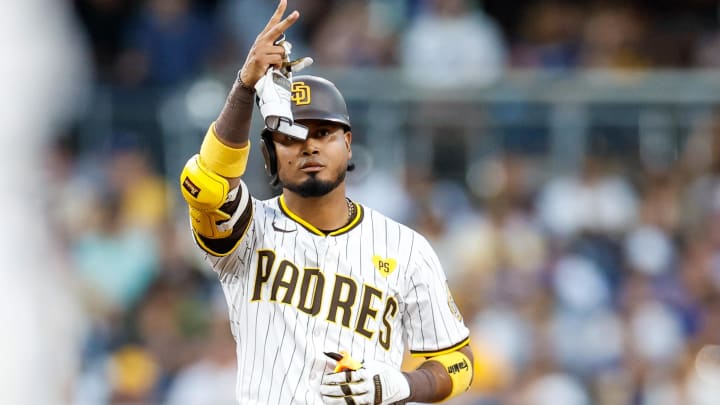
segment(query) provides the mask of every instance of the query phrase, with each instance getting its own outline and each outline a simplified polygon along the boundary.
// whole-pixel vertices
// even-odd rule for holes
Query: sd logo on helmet
[[[335,85],[327,79],[310,75],[294,76],[291,99],[291,108],[294,121],[305,120],[321,120],[341,124],[346,131],[352,129],[346,103],[342,95]],[[272,131],[266,128],[262,132],[260,145],[265,161],[265,168],[270,178],[270,184],[276,187],[279,183],[277,171],[277,161],[274,144],[272,140]],[[347,170],[353,170],[354,166],[351,162]]]

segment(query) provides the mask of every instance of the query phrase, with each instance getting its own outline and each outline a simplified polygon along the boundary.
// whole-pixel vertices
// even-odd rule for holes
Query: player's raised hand
[[[277,8],[263,30],[259,34],[250,50],[241,70],[240,78],[245,85],[252,88],[256,83],[266,72],[270,66],[281,68],[285,55],[285,47],[275,44],[275,41],[290,27],[296,22],[299,17],[299,11],[292,11],[287,17],[283,18],[287,5],[287,0],[280,0]]]

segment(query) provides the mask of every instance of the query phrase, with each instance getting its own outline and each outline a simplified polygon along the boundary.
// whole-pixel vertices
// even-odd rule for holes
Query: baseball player
[[[181,190],[188,203],[194,239],[221,281],[229,308],[238,364],[236,395],[240,404],[384,404],[412,402],[440,402],[468,390],[473,372],[468,330],[451,297],[441,265],[426,239],[412,230],[346,197],[345,176],[352,154],[351,124],[343,97],[333,83],[315,76],[291,76],[310,62],[306,57],[289,62],[290,43],[276,40],[300,17],[296,10],[283,19],[287,0],[282,0],[264,30],[257,37],[217,120],[211,124],[198,154],[189,159],[180,177]],[[282,188],[281,196],[264,201],[252,198],[242,180],[250,148],[249,131],[255,98],[267,125],[258,142],[272,183]],[[399,370],[406,345],[413,355],[427,358],[416,371],[404,373]]]

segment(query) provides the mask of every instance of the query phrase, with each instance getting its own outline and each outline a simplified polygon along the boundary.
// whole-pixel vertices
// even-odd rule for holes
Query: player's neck
[[[312,225],[319,229],[337,229],[346,225],[349,220],[348,204],[346,199],[344,182],[331,192],[321,197],[302,197],[298,194],[286,189],[282,190],[286,206],[295,214]]]

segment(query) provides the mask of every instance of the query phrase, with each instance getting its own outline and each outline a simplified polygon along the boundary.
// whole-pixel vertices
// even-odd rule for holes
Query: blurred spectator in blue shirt
[[[335,7],[312,38],[312,55],[316,60],[319,66],[330,67],[369,66],[386,66],[393,62],[395,47],[395,36],[394,27],[375,17],[367,1],[360,1],[355,0],[340,3]]]
[[[519,33],[512,50],[512,65],[523,68],[540,68],[567,69],[576,67],[578,63],[581,41],[581,33],[584,21],[582,6],[566,1],[549,1],[547,2],[539,2],[526,8],[523,15]]]
[[[217,38],[212,22],[209,18],[195,11],[190,0],[147,0],[139,14],[129,26],[127,41],[127,48],[120,60],[120,77],[125,84],[134,85],[141,84],[167,86],[179,84],[199,73],[210,55]]]

